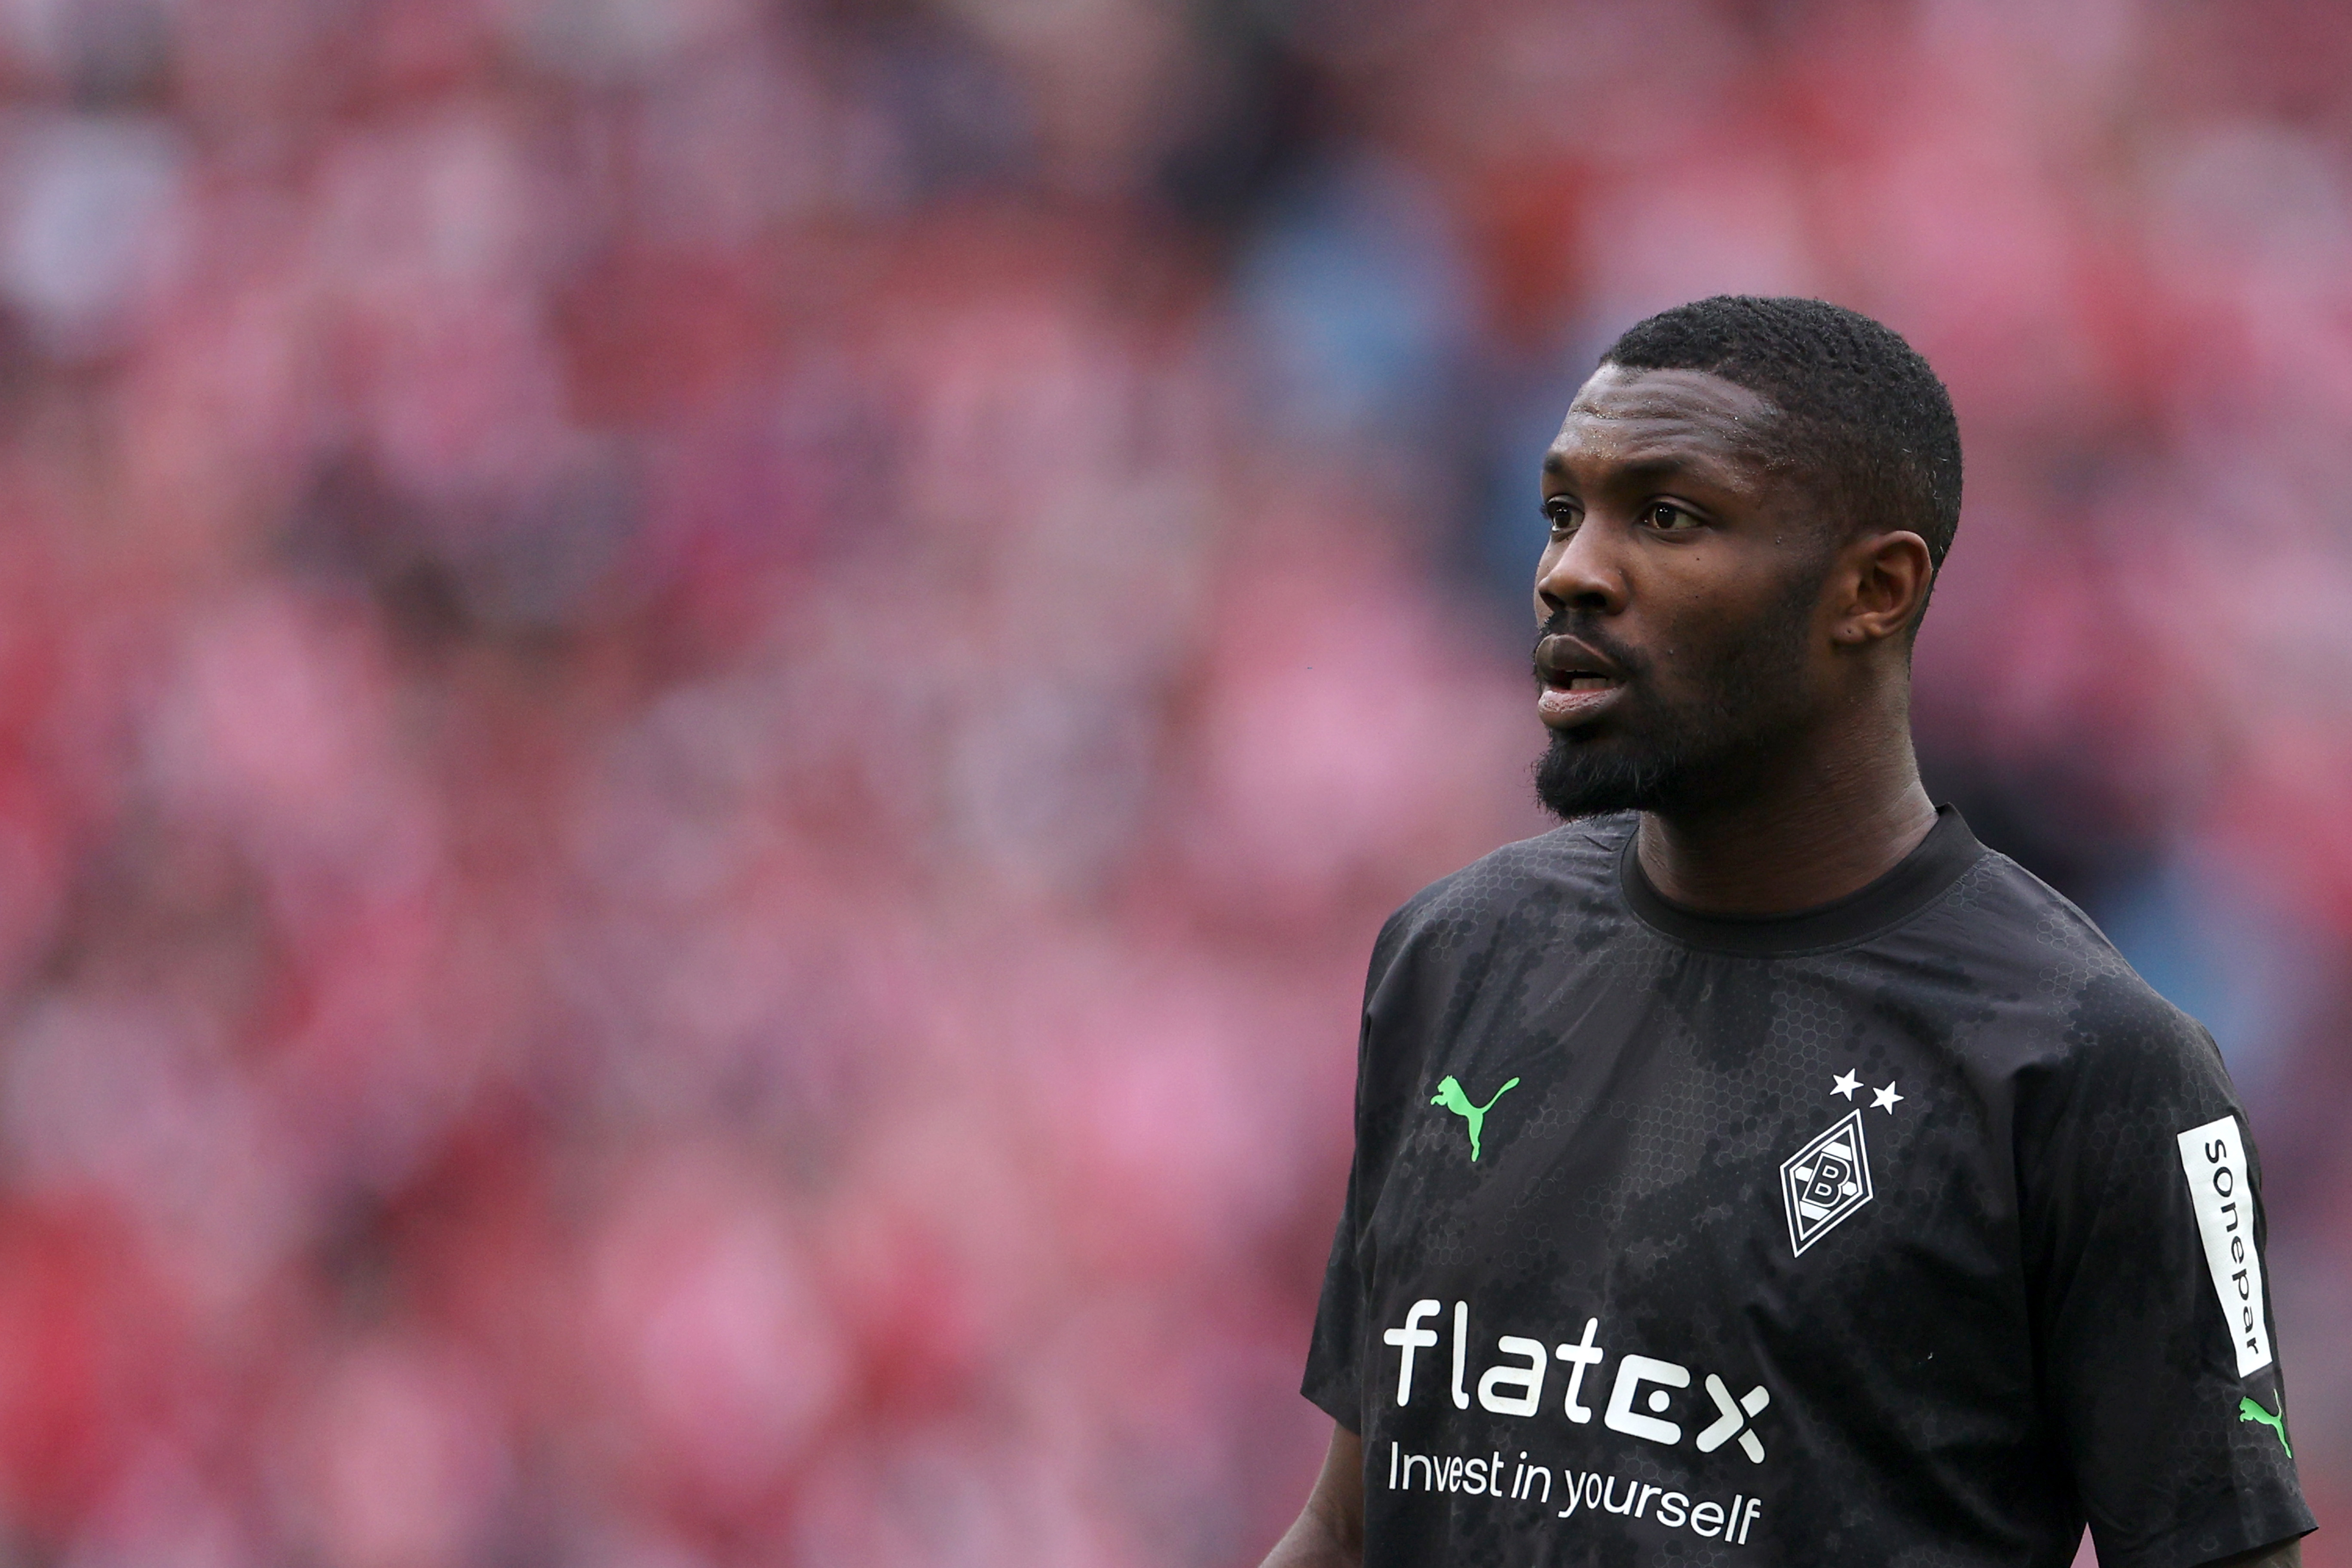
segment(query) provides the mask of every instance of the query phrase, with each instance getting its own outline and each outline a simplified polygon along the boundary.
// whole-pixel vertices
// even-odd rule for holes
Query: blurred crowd
[[[2352,1223],[2338,1123],[2352,1096],[2352,10],[2279,0],[1770,5],[1754,0],[0,0],[0,1563],[1143,1568],[1254,1563],[1304,1495],[1328,1426],[1294,1393],[1348,1154],[1357,986],[1377,922],[1419,884],[1541,823],[1527,785],[1540,739],[1526,673],[1537,458],[1599,347],[1649,310],[1717,290],[1822,294],[1904,331],[1953,387],[1969,453],[1965,521],[1919,647],[1919,724],[1932,787],[2084,907],[2223,1043],[2262,1138],[2295,1447],[2324,1527],[2352,1495]]]

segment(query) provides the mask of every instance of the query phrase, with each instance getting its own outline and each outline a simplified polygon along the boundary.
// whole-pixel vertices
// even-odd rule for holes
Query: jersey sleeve
[[[1373,999],[1400,959],[1414,909],[1427,890],[1389,918],[1373,943],[1360,1016],[1353,1121],[1353,1152],[1343,1209],[1335,1229],[1302,1385],[1305,1396],[1351,1432],[1361,1435],[1364,1331],[1370,1290],[1364,1208],[1371,1178],[1366,1165],[1376,1154],[1366,1113],[1372,1094]]]
[[[1358,1266],[1357,1177],[1351,1169],[1345,1204],[1335,1231],[1302,1384],[1305,1396],[1352,1433],[1361,1434],[1361,1325],[1363,1318],[1364,1281]]]
[[[2128,973],[2093,982],[2075,1004],[2066,1052],[2054,1067],[2020,1085],[2017,1154],[2021,1219],[2044,1411],[2069,1461],[2103,1568],[2189,1568],[2305,1533],[2314,1527],[2296,1477],[2263,1261],[2264,1226],[2252,1141],[2211,1037]]]

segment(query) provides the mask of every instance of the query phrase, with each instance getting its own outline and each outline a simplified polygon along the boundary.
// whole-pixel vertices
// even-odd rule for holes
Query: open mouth
[[[1542,686],[1538,697],[1538,713],[1545,722],[1558,729],[1589,721],[1604,710],[1625,683],[1625,676],[1616,664],[1578,640],[1559,634],[1543,637],[1535,650],[1535,669]]]

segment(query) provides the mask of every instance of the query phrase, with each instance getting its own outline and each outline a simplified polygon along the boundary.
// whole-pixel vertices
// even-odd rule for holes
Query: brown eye
[[[1545,504],[1543,510],[1549,526],[1554,533],[1567,533],[1574,531],[1580,521],[1580,509],[1571,502],[1564,500],[1555,500]]]
[[[1695,514],[1671,502],[1656,502],[1648,509],[1647,519],[1651,525],[1662,531],[1685,531],[1699,526],[1702,521]]]

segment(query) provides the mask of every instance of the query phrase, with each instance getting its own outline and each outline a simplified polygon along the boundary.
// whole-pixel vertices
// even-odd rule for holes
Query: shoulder
[[[2081,909],[2006,856],[1989,849],[1953,889],[1936,924],[1961,948],[1982,984],[2019,1013],[2021,1027],[2000,1031],[2026,1097],[2119,1108],[2126,1103],[2158,1101],[2187,1112],[2202,1107],[2218,1115],[2234,1100],[2217,1049],[2205,1027],[2145,981]]]
[[[1617,858],[1637,819],[1628,813],[1576,822],[1528,839],[1506,845],[1424,887],[1399,908],[1385,923],[1374,950],[1376,966],[1417,942],[1458,936],[1511,923],[1535,913],[1583,907],[1617,899]]]

